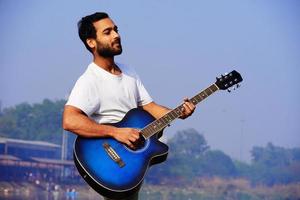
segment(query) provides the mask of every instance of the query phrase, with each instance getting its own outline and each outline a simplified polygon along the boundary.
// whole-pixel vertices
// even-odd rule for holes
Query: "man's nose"
[[[120,34],[116,31],[113,31],[113,38],[120,38]]]

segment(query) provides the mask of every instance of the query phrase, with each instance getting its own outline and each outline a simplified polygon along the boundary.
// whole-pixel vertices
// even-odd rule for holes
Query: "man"
[[[64,109],[63,118],[63,128],[84,137],[111,137],[120,142],[125,144],[131,148],[135,148],[135,142],[139,139],[140,135],[139,130],[132,128],[119,128],[112,126],[106,124],[120,121],[130,109],[139,107],[148,112],[156,118],[159,118],[171,110],[155,103],[147,92],[139,78],[133,70],[125,66],[116,64],[113,57],[122,53],[122,48],[120,36],[118,32],[118,28],[106,13],[95,13],[81,19],[78,24],[79,34],[80,38],[86,47],[93,55],[93,61],[88,67],[84,74],[78,79],[72,91]],[[187,99],[185,98],[181,118],[183,119],[191,115],[196,107]],[[135,195],[126,199],[138,199],[138,194]]]

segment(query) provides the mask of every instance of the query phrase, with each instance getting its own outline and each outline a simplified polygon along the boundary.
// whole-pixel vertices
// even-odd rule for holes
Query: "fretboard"
[[[183,104],[182,104],[177,107],[166,114],[160,118],[147,125],[146,127],[141,130],[141,133],[145,139],[147,139],[160,131],[170,124],[170,123],[176,119],[181,116],[183,108]],[[207,88],[196,95],[190,99],[190,103],[191,102],[195,105],[202,101],[209,96],[218,90],[220,90],[219,89],[216,84],[213,84]]]

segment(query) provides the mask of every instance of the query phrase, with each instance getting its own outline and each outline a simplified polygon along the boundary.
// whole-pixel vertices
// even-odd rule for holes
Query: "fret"
[[[163,123],[163,124],[167,124],[168,122],[166,118],[165,117],[164,115],[161,119]]]
[[[149,126],[149,130],[151,133],[155,133],[157,131],[153,128],[153,124],[150,124]]]
[[[214,91],[217,91],[219,89],[217,85],[215,84],[212,85],[212,86],[214,89]]]
[[[173,120],[170,119],[168,114],[166,114],[165,117],[167,121],[166,125],[167,125]]]
[[[152,133],[148,131],[148,128],[143,128],[145,129],[141,130],[141,134],[145,137],[143,138],[148,138],[151,134]]]
[[[195,105],[198,103],[196,99],[197,98],[193,98],[192,97],[191,102]]]
[[[157,126],[158,127],[156,122],[155,121],[152,125],[152,128],[155,130],[157,130]]]
[[[208,89],[210,88],[208,88],[204,90],[207,95],[208,96],[212,94],[212,92]]]
[[[163,124],[160,120],[157,120],[157,126],[161,128],[162,127],[164,126],[164,122]]]
[[[171,114],[173,119],[176,119],[178,116],[175,111],[175,109],[174,111],[173,109]]]
[[[147,137],[150,137],[152,133],[152,132],[148,127],[147,131],[148,129],[147,133]]]
[[[170,112],[170,114],[172,117],[172,119],[176,119],[178,117],[174,111],[174,110]]]
[[[167,113],[164,117],[165,121],[166,119],[166,124],[168,124],[170,119],[169,120],[169,115]]]
[[[181,111],[180,108],[176,107],[178,108],[174,109],[175,112],[178,117],[181,115]]]
[[[161,127],[162,126],[162,122],[158,119],[156,122],[157,126]]]
[[[199,94],[195,96],[194,99],[196,100],[196,104],[202,101],[202,98]]]
[[[145,136],[150,137],[151,136],[152,132],[148,127],[147,131],[147,135]]]
[[[166,126],[168,122],[164,117],[161,118],[162,126]]]
[[[203,93],[205,93],[206,97],[205,98],[209,96],[204,89]]]
[[[141,129],[141,132],[145,133],[143,134],[144,138],[148,138],[151,134],[152,133],[147,126],[146,129],[145,127],[142,131]]]
[[[217,91],[218,89],[214,83],[210,88],[213,92]]]
[[[174,120],[175,119],[173,115],[172,116],[173,111],[174,110],[170,111],[171,112],[167,113],[169,121],[170,120]]]
[[[157,120],[157,124],[159,128],[160,129],[164,127],[164,124],[159,120]]]
[[[161,122],[159,121],[155,121],[151,124],[150,125],[154,131],[156,131],[162,127]]]
[[[211,94],[215,92],[211,89],[212,86],[208,88],[210,90]]]
[[[194,97],[197,101],[197,103],[201,102],[202,100],[202,96],[201,98],[200,94],[199,94]]]
[[[170,113],[169,111],[169,116],[172,121],[178,117],[174,117],[173,113],[174,115],[173,109]]]
[[[201,92],[200,94],[203,99],[204,99],[208,96],[203,92]]]
[[[215,91],[219,90],[219,87],[215,84],[213,85],[215,89]]]

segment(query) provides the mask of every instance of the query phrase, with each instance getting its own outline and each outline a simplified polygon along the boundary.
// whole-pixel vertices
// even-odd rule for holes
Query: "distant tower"
[[[61,177],[65,177],[66,173],[65,167],[63,161],[65,161],[67,158],[67,149],[68,139],[68,135],[67,131],[63,130],[62,134],[62,138],[61,153],[62,168],[61,169]]]
[[[0,113],[2,113],[2,101],[0,99]]]
[[[244,127],[244,124],[245,120],[243,119],[241,119],[240,122],[241,122],[241,126],[240,139],[240,161],[244,161],[243,150],[243,146],[244,144],[243,145],[244,139],[244,132],[243,134],[244,130],[243,131]]]
[[[67,131],[63,130],[62,135],[62,144],[61,148],[62,146],[61,151],[61,160],[63,161],[67,159],[67,149],[68,139],[68,135]]]

